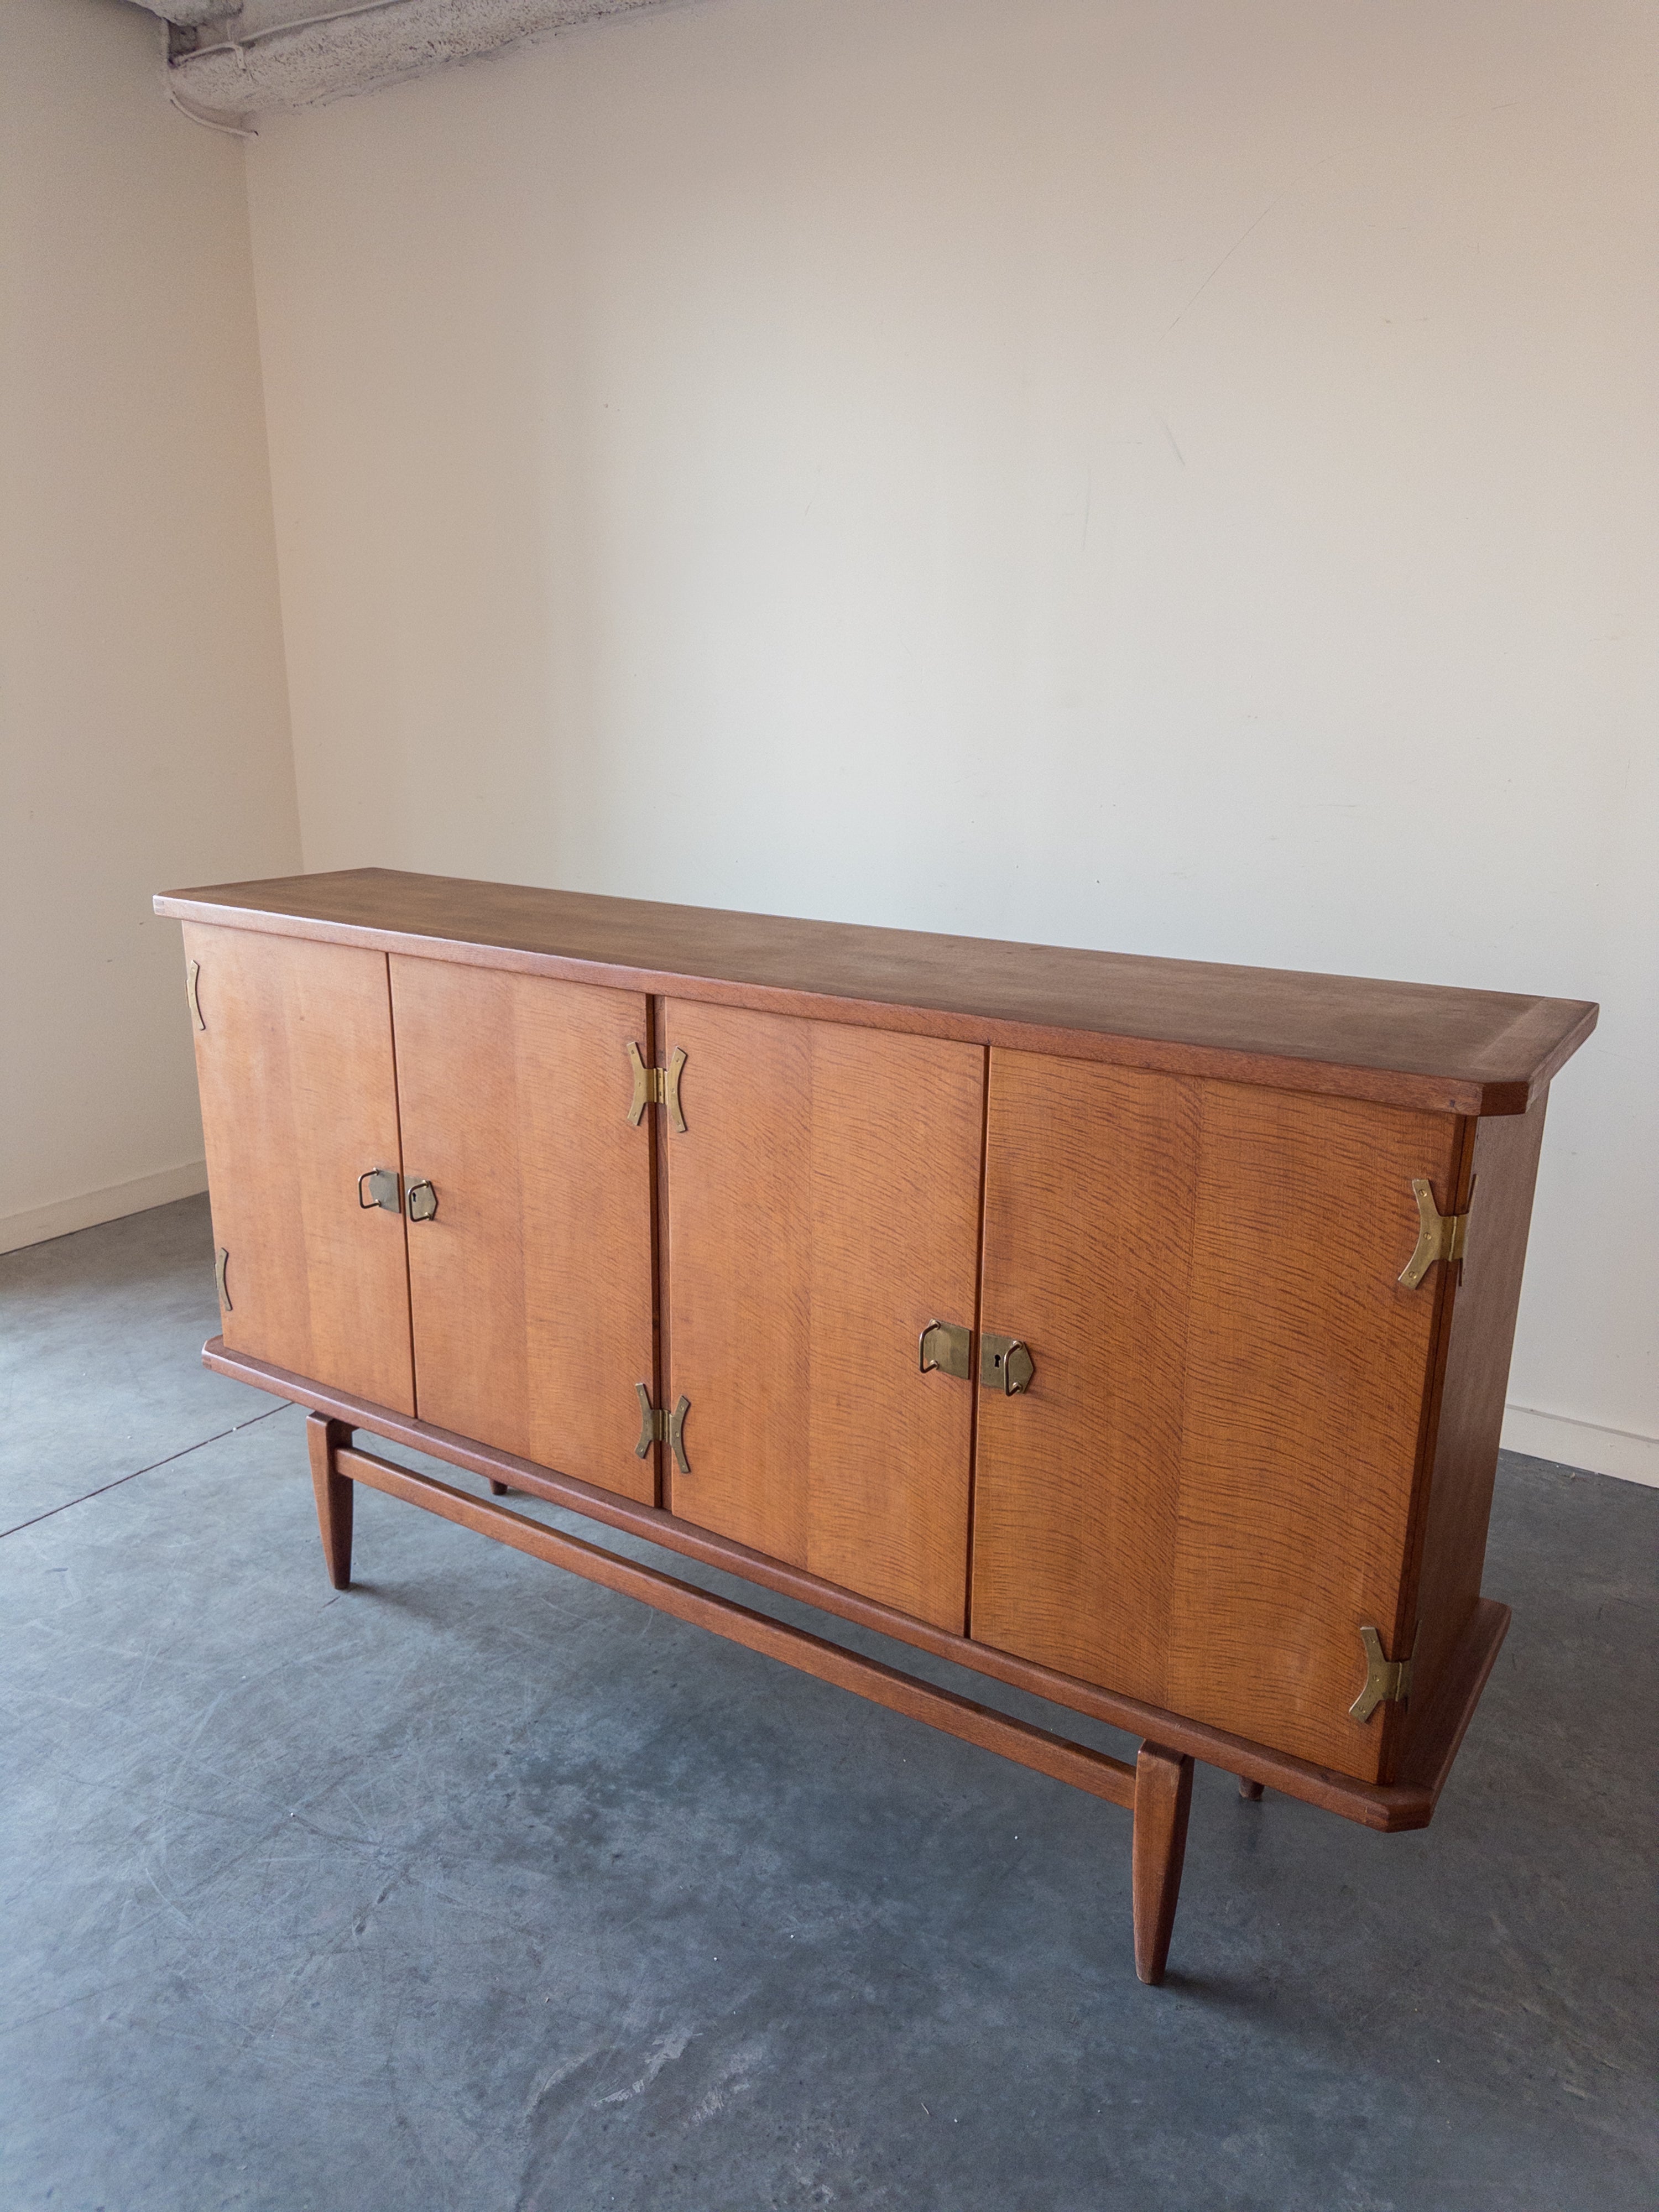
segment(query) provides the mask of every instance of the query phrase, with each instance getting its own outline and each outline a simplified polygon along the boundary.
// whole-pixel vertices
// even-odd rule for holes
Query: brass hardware
[[[653,1443],[662,1439],[665,1427],[662,1414],[652,1406],[649,1388],[644,1382],[636,1384],[636,1394],[640,1402],[641,1422],[641,1435],[635,1448],[635,1456],[642,1461],[647,1457]]]
[[[186,983],[187,999],[198,1031],[205,1031],[206,1024],[199,1005],[198,981],[201,963],[193,958],[188,962]]]
[[[679,1079],[688,1056],[684,1048],[676,1048],[665,1070],[645,1065],[636,1043],[630,1042],[627,1049],[633,1076],[633,1094],[628,1117],[630,1126],[638,1126],[647,1105],[659,1104],[668,1107],[671,1126],[678,1133],[685,1133],[687,1129],[679,1097]]]
[[[379,1169],[361,1174],[358,1179],[359,1205],[362,1210],[383,1209],[395,1212],[401,1212],[401,1186],[399,1175],[394,1170]],[[365,1185],[368,1194],[365,1197]]]
[[[1416,1248],[1397,1280],[1401,1285],[1414,1289],[1421,1283],[1431,1265],[1442,1259],[1450,1265],[1464,1259],[1469,1213],[1443,1217],[1437,1209],[1430,1181],[1413,1177],[1412,1187],[1419,1210],[1420,1227]]]
[[[1403,1703],[1409,1699],[1413,1661],[1409,1658],[1390,1662],[1385,1658],[1376,1627],[1364,1625],[1359,1631],[1367,1661],[1367,1677],[1363,1690],[1349,1709],[1351,1717],[1363,1723],[1368,1722],[1380,1704],[1395,1699]]]
[[[680,1472],[689,1476],[691,1472],[684,1443],[684,1422],[690,1407],[690,1399],[682,1394],[667,1419],[667,1440]]]
[[[1022,1340],[986,1332],[980,1340],[980,1380],[981,1386],[1011,1396],[1028,1389],[1035,1376],[1035,1364],[1028,1346]],[[921,1333],[918,1346],[919,1370],[923,1373],[936,1370],[962,1380],[972,1379],[973,1333],[964,1327],[933,1320]]]
[[[981,1386],[1007,1395],[1018,1395],[1028,1389],[1034,1377],[1035,1367],[1031,1353],[1024,1341],[986,1332],[981,1340]]]
[[[635,1386],[641,1408],[641,1429],[635,1455],[642,1460],[647,1456],[653,1443],[667,1442],[681,1472],[688,1475],[691,1473],[684,1447],[683,1432],[684,1418],[690,1408],[690,1399],[682,1394],[671,1413],[652,1407],[648,1385],[641,1382]]]
[[[216,1275],[218,1300],[223,1311],[228,1313],[234,1310],[227,1285],[228,1250],[221,1247],[217,1251],[216,1263]]]
[[[965,1327],[933,1321],[921,1333],[918,1349],[920,1372],[936,1370],[964,1381],[971,1378],[972,1332]]]
[[[657,1103],[660,1097],[660,1070],[646,1067],[636,1042],[629,1041],[627,1049],[633,1076],[633,1091],[632,1100],[627,1118],[630,1126],[638,1126],[648,1104]]]
[[[434,1218],[438,1210],[438,1196],[433,1185],[428,1180],[421,1179],[408,1184],[405,1201],[408,1218],[412,1222],[423,1222]]]

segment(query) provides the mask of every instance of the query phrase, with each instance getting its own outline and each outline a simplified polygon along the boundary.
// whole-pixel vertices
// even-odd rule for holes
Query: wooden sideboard
[[[367,869],[161,895],[156,911],[183,919],[223,1322],[207,1364],[306,1406],[325,1554],[336,1584],[349,1581],[353,1485],[367,1483],[1133,1809],[1136,1968],[1162,1978],[1177,1895],[1194,1757],[1384,1831],[1426,1824],[1505,1631],[1508,1609],[1480,1595],[1483,1552],[1548,1082],[1595,1023],[1584,1003],[1134,957],[731,914]],[[495,1501],[510,1490],[545,1498],[1142,1737],[1133,1767],[565,1534]],[[360,1447],[358,1434],[413,1448],[488,1481],[490,1497],[414,1473]]]

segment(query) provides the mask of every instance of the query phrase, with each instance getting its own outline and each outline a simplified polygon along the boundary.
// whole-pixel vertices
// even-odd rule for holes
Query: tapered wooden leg
[[[506,1483],[499,1481],[492,1478],[489,1478],[489,1486],[492,1494],[499,1497],[507,1495],[510,1488]]]
[[[1193,1782],[1193,1759],[1145,1741],[1137,1758],[1133,1846],[1133,1892],[1136,1971],[1140,1982],[1155,1986],[1163,1981],[1180,1891]]]
[[[1241,1776],[1238,1779],[1240,1798],[1251,1802],[1260,1801],[1264,1794],[1264,1784]]]
[[[332,1586],[341,1590],[349,1586],[352,1546],[354,1483],[337,1471],[334,1455],[337,1449],[350,1443],[354,1432],[350,1426],[313,1411],[307,1420],[307,1443],[325,1557]]]

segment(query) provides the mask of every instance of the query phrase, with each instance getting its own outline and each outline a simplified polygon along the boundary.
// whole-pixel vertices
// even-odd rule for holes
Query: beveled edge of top
[[[1261,969],[743,913],[368,867],[161,892],[153,905],[164,916],[553,975],[571,980],[1146,1068],[1474,1116],[1523,1113],[1596,1026],[1595,1003],[1295,970]]]

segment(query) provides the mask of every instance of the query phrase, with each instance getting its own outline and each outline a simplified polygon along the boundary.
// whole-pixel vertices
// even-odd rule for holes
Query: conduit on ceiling
[[[191,119],[247,137],[251,117],[368,91],[538,34],[660,3],[660,0],[136,0],[168,24],[167,74],[170,97]]]

